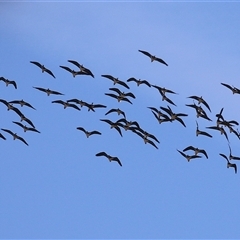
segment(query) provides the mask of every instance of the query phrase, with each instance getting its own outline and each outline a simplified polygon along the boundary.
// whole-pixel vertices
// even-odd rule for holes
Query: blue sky
[[[240,24],[239,3],[148,2],[40,2],[36,3],[2,2],[0,6],[0,22],[1,42],[0,76],[17,82],[18,89],[0,82],[1,99],[8,101],[22,99],[30,103],[36,110],[16,105],[34,124],[41,133],[25,132],[11,121],[20,121],[16,112],[6,110],[6,106],[0,102],[0,127],[17,133],[28,142],[29,147],[17,140],[13,141],[10,134],[0,131],[8,140],[0,140],[0,238],[236,238],[240,238],[239,215],[239,174],[226,167],[226,162],[218,153],[229,154],[228,141],[218,132],[205,128],[216,124],[216,115],[223,106],[225,119],[239,121],[238,106],[239,96],[220,84],[225,83],[240,88],[239,77]],[[177,122],[158,124],[148,107],[167,107],[168,103],[162,100],[157,89],[129,82],[130,91],[136,96],[132,105],[126,102],[119,102],[103,94],[110,92],[109,88],[116,87],[126,92],[125,88],[100,76],[107,73],[124,81],[131,77],[146,79],[149,83],[176,91],[177,95],[166,95],[178,106],[171,106],[173,111],[189,114],[184,119],[186,128]],[[119,107],[125,112],[127,120],[137,121],[143,129],[155,135],[159,140],[158,149],[144,142],[138,135],[122,129],[123,137],[99,119],[119,120],[117,114],[104,115],[109,109]],[[89,113],[85,107],[79,111],[51,103],[55,100],[67,100],[73,98],[108,106]],[[212,122],[196,117],[195,111],[184,104],[192,104],[191,95],[202,96],[210,105],[212,112],[206,111]],[[190,145],[205,149],[209,158],[204,157],[187,162],[177,151]],[[70,73],[58,66],[62,65],[76,69],[68,60],[75,60],[91,70],[96,78],[85,76],[72,77]],[[233,155],[240,156],[239,139],[226,129]],[[117,156],[122,162],[122,168],[115,162],[109,162],[106,158],[94,156],[102,150],[113,156]],[[169,66],[154,62],[137,50],[147,51],[163,59]],[[63,92],[63,96],[48,96],[32,87],[41,87]],[[54,72],[55,79],[29,62],[38,61]],[[87,137],[76,127],[83,127],[87,130],[99,130],[103,135]],[[209,132],[214,138],[195,136],[196,119],[200,129]]]

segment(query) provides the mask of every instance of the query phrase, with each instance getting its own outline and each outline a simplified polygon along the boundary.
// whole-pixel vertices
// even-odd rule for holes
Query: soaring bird
[[[24,132],[29,131],[33,131],[39,133],[40,133],[38,130],[32,127],[27,127],[27,126],[22,124],[22,123],[14,121],[12,122],[18,125],[23,128]]]
[[[173,101],[169,99],[166,95],[166,93],[176,94],[178,94],[173,91],[165,88],[166,87],[161,87],[156,85],[152,85],[152,87],[156,88],[156,90],[157,88],[162,97],[162,101],[166,100],[168,102],[171,104],[177,106],[172,102]]]
[[[113,108],[114,109],[110,109],[105,115],[108,115],[109,113],[116,112],[119,116],[121,113],[124,117],[125,119],[126,117],[126,116],[124,112],[118,108],[117,109]]]
[[[196,120],[197,129],[196,127],[196,136],[201,135],[206,136],[212,138],[212,137],[213,136],[208,133],[204,131],[199,130],[198,123]]]
[[[208,104],[202,97],[201,95],[201,97],[197,96],[190,96],[187,98],[191,98],[198,101],[198,104],[202,104],[201,103],[207,107],[210,112],[211,112],[211,110]]]
[[[69,99],[71,100],[67,100],[67,102],[73,102],[80,105],[81,107],[86,106],[89,104],[81,100],[77,99]]]
[[[115,157],[111,156],[104,152],[100,152],[95,155],[97,156],[106,156],[104,157],[108,158],[109,161],[111,162],[112,161],[116,161],[121,167],[122,165],[122,164],[118,157]]]
[[[39,87],[32,87],[34,88],[41,91],[45,92],[47,95],[48,97],[50,94],[59,95],[65,95],[61,93],[56,91],[50,90],[49,88],[47,89]]]
[[[110,120],[106,119],[101,119],[99,120],[105,122],[109,124],[111,129],[114,128],[118,131],[121,136],[122,136],[122,134],[121,130],[119,126],[120,126],[120,123],[115,122],[115,123]]]
[[[131,105],[132,103],[127,97],[123,97],[119,95],[117,95],[110,93],[105,93],[105,95],[109,96],[118,100],[118,102],[125,101],[130,103]]]
[[[80,75],[84,73],[80,71],[77,71],[73,70],[68,67],[64,66],[59,66],[72,74],[74,78],[78,75]]]
[[[85,67],[81,64],[76,61],[72,60],[69,60],[67,61],[73,64],[78,67],[80,71],[79,75],[82,75],[80,74],[85,75],[89,75],[94,78],[94,76],[92,72],[87,68]]]
[[[209,126],[211,127],[207,127],[205,128],[216,130],[220,132],[222,136],[223,133],[224,135],[229,142],[229,140],[227,134],[224,128],[222,127],[224,126]]]
[[[230,163],[230,162],[226,155],[221,153],[219,153],[219,155],[226,159],[227,163],[227,168],[231,168],[230,167],[234,168],[235,172],[236,175],[237,171],[237,165],[234,163]]]
[[[86,106],[88,109],[89,112],[90,110],[94,112],[95,112],[94,108],[106,108],[106,106],[101,104],[96,104],[90,103],[92,104],[86,103],[87,104],[83,106]]]
[[[21,107],[26,106],[31,108],[35,110],[36,110],[32,105],[22,99],[23,100],[15,100],[8,102],[11,104],[20,104]]]
[[[151,87],[151,84],[146,80],[137,79],[133,77],[130,78],[126,81],[129,82],[134,82],[138,85],[136,86],[141,86],[139,85],[144,84],[148,86],[149,87]]]
[[[161,123],[171,121],[171,119],[165,114],[157,114],[156,112],[152,111],[153,114],[157,120],[160,125]]]
[[[208,159],[208,156],[205,150],[204,149],[200,149],[196,147],[190,146],[186,147],[184,150],[183,148],[183,152],[190,150],[193,150],[195,155],[198,155],[196,154],[200,153],[204,154],[207,159]]]
[[[171,122],[175,120],[179,121],[184,127],[186,127],[185,123],[183,121],[180,117],[187,116],[189,115],[182,113],[174,113],[168,105],[168,108],[162,107],[160,107],[161,109],[169,114],[170,118],[170,120]]]
[[[156,61],[157,61],[167,66],[169,65],[164,61],[164,60],[153,55],[146,51],[141,50],[137,50],[140,52],[149,57],[150,57],[151,61],[151,62]]]
[[[130,92],[125,93],[121,91],[117,88],[109,88],[109,90],[113,91],[119,94],[119,96],[123,98],[126,97],[130,97],[135,99],[136,98],[134,94]]]
[[[181,151],[177,149],[177,150],[182,156],[186,158],[188,162],[192,159],[199,158],[201,158],[201,156],[197,155],[188,155]]]
[[[55,100],[51,102],[54,103],[58,103],[63,105],[64,109],[68,108],[66,107],[71,107],[76,109],[77,110],[81,110],[79,107],[74,104],[71,104],[71,103],[60,100]]]
[[[123,123],[126,125],[123,125],[123,127],[126,131],[127,130],[132,126],[134,125],[138,128],[140,128],[139,124],[137,123],[139,122],[133,121],[129,121],[124,118],[120,118],[122,119],[117,120],[117,123]]]
[[[126,83],[122,81],[117,78],[110,75],[101,75],[102,77],[112,80],[114,85],[117,84],[119,84],[127,88],[128,90],[129,88],[129,87]]]
[[[18,133],[14,133],[11,131],[10,130],[1,128],[1,130],[2,130],[12,135],[13,136],[13,140],[16,140],[17,139],[21,141],[27,145],[29,144],[21,137],[16,134]]]
[[[131,128],[132,131],[140,136],[144,138],[150,138],[154,140],[159,143],[160,143],[158,139],[152,134],[151,134],[148,132],[139,127],[135,127]],[[137,133],[142,133],[140,134]]]
[[[1,102],[8,107],[7,108],[8,111],[11,110],[15,111],[19,116],[22,116],[23,115],[20,110],[12,105],[11,103],[6,101],[7,100],[0,99],[0,103]]]
[[[199,106],[194,103],[195,104],[186,104],[186,106],[194,108],[196,110],[197,118],[201,117],[210,121],[212,121],[207,115],[206,113],[201,106]]]
[[[10,83],[11,84],[16,88],[14,89],[17,89],[17,85],[15,81],[6,79],[7,78],[1,77],[0,76],[0,80],[4,81],[7,87]]]
[[[55,78],[54,74],[47,68],[43,65],[38,62],[34,61],[30,61],[30,63],[34,64],[39,67],[42,71],[43,72],[41,73],[46,72],[51,75],[51,76]]]
[[[231,90],[233,94],[240,94],[240,89],[237,88],[233,86],[232,87],[229,85],[225,83],[221,83],[221,84]]]
[[[88,131],[86,130],[82,127],[77,127],[78,130],[83,131],[86,135],[86,136],[88,139],[91,135],[96,134],[101,135],[101,133],[100,132],[95,130],[93,131]]]

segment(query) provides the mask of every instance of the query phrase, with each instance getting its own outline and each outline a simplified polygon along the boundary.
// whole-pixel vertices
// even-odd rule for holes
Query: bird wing
[[[151,58],[152,56],[149,52],[141,50],[138,50],[138,51]]]
[[[0,129],[12,135],[13,137],[14,133],[13,132],[7,129],[4,129],[2,128]]]
[[[53,77],[55,78],[54,74],[48,69],[44,70]]]
[[[30,61],[30,63],[34,64],[40,68],[42,68],[42,65],[38,62],[34,61]]]
[[[192,146],[190,146],[186,147],[184,150],[183,148],[183,152],[190,150],[196,151],[194,150],[196,149]]]
[[[7,139],[0,133],[0,138],[4,139],[5,140]]]
[[[85,134],[86,132],[86,130],[82,127],[78,127],[75,129],[77,129],[84,132]]]
[[[66,103],[64,101],[60,100],[55,100],[51,102],[54,103],[58,103],[64,105]]]
[[[17,139],[18,139],[27,145],[29,144],[22,138],[23,137],[18,136],[17,135]]]
[[[109,75],[101,75],[101,76],[109,79],[113,81],[115,78],[113,76]]]
[[[63,66],[59,66],[62,68],[66,70],[71,73],[74,71],[69,68],[70,67]]]
[[[129,88],[129,86],[124,82],[119,80],[118,83],[119,84],[127,88],[128,90]]]
[[[91,135],[94,134],[102,135],[101,134],[99,131],[93,130],[95,131],[90,132]]]
[[[157,57],[156,59],[155,57],[155,60],[167,66],[169,65],[162,59]]]
[[[223,83],[221,83],[222,85],[228,88],[233,91],[233,89],[230,85]]]
[[[107,156],[109,155],[104,152],[100,152],[95,155],[97,156],[102,156],[109,157]]]
[[[9,83],[13,85],[15,88],[16,89],[17,89],[17,85],[15,81],[10,81]]]
[[[24,125],[22,123],[13,121],[13,123],[14,123],[22,127],[23,129],[24,127]]]
[[[227,156],[224,154],[220,153],[218,154],[227,160],[227,162],[229,162],[229,160]]]
[[[51,90],[51,94],[60,95],[65,95],[61,93],[56,91]]]

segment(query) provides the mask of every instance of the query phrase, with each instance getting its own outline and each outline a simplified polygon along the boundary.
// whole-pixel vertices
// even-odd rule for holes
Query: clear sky
[[[227,139],[218,131],[205,128],[216,125],[216,115],[223,108],[223,115],[226,120],[240,121],[239,108],[240,96],[220,84],[224,83],[240,88],[240,14],[240,4],[223,2],[202,3],[196,2],[70,2],[1,2],[0,7],[0,44],[1,48],[0,67],[0,76],[17,82],[17,89],[0,81],[1,99],[8,101],[24,99],[36,109],[14,105],[33,122],[36,129],[42,133],[26,132],[11,121],[20,121],[20,117],[0,102],[0,128],[8,129],[24,138],[29,146],[18,140],[13,141],[13,137],[0,129],[6,140],[0,139],[0,238],[173,238],[240,238],[239,208],[240,198],[240,175],[234,173],[234,168],[227,168],[227,161],[218,154],[230,155]],[[145,144],[142,138],[133,132],[122,129],[122,136],[101,119],[119,120],[117,113],[104,114],[112,108],[119,108],[125,112],[127,121],[138,121],[141,128],[157,137],[161,143],[156,143],[158,150],[149,144]],[[176,121],[159,124],[148,106],[157,108],[171,106],[172,112],[189,114],[183,118],[186,128]],[[65,108],[53,100],[68,100],[73,98],[107,106],[93,112],[84,107],[79,111],[73,108]],[[194,102],[190,95],[202,96],[210,106],[211,112],[201,104],[211,121],[196,117],[195,109],[185,106]],[[147,80],[151,84],[169,89],[179,94],[166,94],[177,106],[165,102],[156,88],[143,85],[138,86],[133,82],[126,82],[131,77]],[[176,151],[191,145],[207,151],[208,156],[188,161]],[[68,60],[74,60],[91,70],[95,77],[80,75],[73,78],[71,74],[58,66],[65,66],[77,70]],[[122,102],[105,95],[114,86],[125,92],[132,92],[136,98],[131,100],[133,104]],[[233,156],[240,156],[239,139],[225,127]],[[116,162],[109,162],[107,158],[94,156],[102,151],[121,160],[122,167]],[[127,83],[129,90],[100,75],[112,75]],[[137,50],[144,50],[164,60],[168,66],[155,61],[151,62],[149,57]],[[32,87],[48,88],[65,94],[60,96],[48,95]],[[55,79],[30,62],[41,62],[55,74]],[[103,134],[88,137],[76,127],[82,127],[89,131],[96,130]],[[200,129],[209,133],[213,137],[196,136],[196,119]],[[238,160],[230,160],[239,166]]]

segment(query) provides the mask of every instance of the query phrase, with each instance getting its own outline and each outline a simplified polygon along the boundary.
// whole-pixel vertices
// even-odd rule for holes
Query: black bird
[[[5,101],[7,100],[0,99],[0,103],[1,102],[7,106],[7,109],[8,111],[11,110],[15,111],[19,116],[23,115],[19,109],[15,107],[9,102]]]
[[[184,150],[183,148],[183,152],[190,150],[193,150],[195,155],[198,155],[196,154],[200,153],[204,154],[207,159],[208,159],[208,156],[205,150],[204,149],[200,149],[196,147],[190,146],[186,147]]]
[[[34,61],[30,61],[30,63],[34,64],[40,68],[41,68],[42,72],[43,74],[43,72],[47,72],[49,74],[53,77],[55,78],[54,74],[48,69],[43,65],[38,62]]]
[[[94,112],[95,112],[94,108],[106,108],[106,106],[101,104],[95,104],[91,103],[91,104],[86,103],[84,106],[86,106],[88,109],[89,112],[90,110]]]
[[[235,172],[236,175],[237,171],[237,165],[234,163],[230,163],[230,162],[225,154],[219,153],[219,155],[226,159],[227,163],[227,168],[232,167],[234,168]]]
[[[206,101],[202,98],[202,95],[201,97],[197,96],[190,96],[187,98],[191,98],[194,99],[198,101],[198,104],[202,104],[201,103],[205,105],[211,113],[211,110],[209,106]]]
[[[0,76],[0,80],[4,81],[7,87],[10,83],[11,84],[16,88],[14,89],[17,89],[17,85],[15,81],[6,79],[7,78],[1,77]]]
[[[142,132],[137,131],[135,127],[135,129],[133,128],[132,127],[132,131],[138,135],[143,139],[145,144],[149,143],[150,144],[156,148],[157,150],[158,148],[154,142],[147,137],[150,137],[154,135],[149,136],[151,135],[147,135],[140,133]]]
[[[28,131],[32,131],[40,133],[38,130],[32,127],[31,129],[31,127],[27,127],[27,126],[22,124],[22,123],[14,121],[12,122],[18,125],[23,128],[24,132]]]
[[[144,138],[148,138],[148,137],[156,141],[156,142],[160,143],[158,139],[152,134],[151,134],[148,132],[139,127],[140,128],[136,127],[131,129],[134,133],[136,133],[140,136],[138,133],[140,132],[142,134]]]
[[[130,97],[135,99],[136,98],[134,94],[130,92],[125,93],[121,91],[117,88],[109,88],[109,90],[114,91],[118,93],[120,97],[124,98],[125,97]]]
[[[63,105],[64,109],[68,108],[66,107],[71,107],[76,109],[77,110],[81,110],[79,107],[74,104],[71,104],[71,103],[60,100],[55,100],[51,102],[54,103],[58,103]]]
[[[231,90],[233,94],[240,94],[240,89],[237,88],[233,86],[232,88],[230,85],[223,83],[221,83],[221,84]]]
[[[106,156],[104,157],[108,158],[109,161],[112,162],[110,161],[114,161],[118,162],[119,165],[122,166],[122,164],[118,157],[115,157],[111,156],[104,152],[100,152],[95,155],[97,156]]]
[[[5,140],[7,139],[0,133],[0,138],[4,139]]]
[[[74,78],[78,75],[81,75],[82,73],[83,72],[73,70],[68,67],[64,66],[59,66],[62,68],[66,70],[72,74]]]
[[[120,118],[122,119],[117,120],[117,123],[123,123],[126,125],[123,125],[123,128],[126,130],[128,130],[130,127],[135,125],[137,128],[140,128],[139,124],[137,123],[139,122],[133,121],[129,121],[124,118]]]
[[[81,127],[77,127],[78,130],[83,131],[86,135],[86,136],[88,139],[91,135],[96,134],[101,135],[101,133],[97,131],[93,130],[95,131],[90,131],[90,132],[85,130],[85,129]]]
[[[174,113],[168,105],[168,108],[162,107],[160,107],[160,108],[169,114],[170,118],[170,120],[171,122],[175,120],[179,121],[184,127],[186,127],[185,123],[183,121],[180,117],[183,116],[181,117],[185,116],[189,116],[187,114],[181,113]]]
[[[108,115],[109,113],[116,112],[119,116],[121,113],[124,117],[125,118],[126,118],[125,114],[122,110],[118,109],[120,108],[114,109],[115,108],[111,109],[104,115]]]
[[[71,100],[67,100],[67,102],[73,102],[80,105],[81,107],[86,106],[89,104],[81,100],[77,99],[69,99]]]
[[[17,139],[21,141],[27,145],[29,144],[23,139],[23,138],[19,136],[15,133],[14,133],[11,131],[10,130],[1,128],[1,130],[2,130],[12,135],[13,136],[13,140],[16,140]]]
[[[219,126],[209,126],[211,127],[207,127],[205,128],[216,130],[220,132],[222,136],[223,133],[228,141],[229,141],[228,138],[227,134],[225,130],[221,125],[221,127]]]
[[[8,102],[11,104],[20,104],[21,107],[26,106],[31,108],[35,110],[36,110],[32,105],[22,99],[23,100],[15,100]]]
[[[131,81],[136,82],[137,86],[141,86],[139,85],[144,84],[148,86],[149,87],[151,87],[151,85],[148,81],[134,78],[135,77],[132,77],[128,79],[127,82],[133,82]]]
[[[199,158],[201,158],[201,156],[197,155],[188,155],[181,151],[177,149],[177,150],[182,156],[186,158],[188,162],[192,159]]]
[[[50,90],[49,88],[47,89],[39,87],[32,87],[34,88],[41,91],[45,92],[47,95],[48,97],[50,94],[59,95],[65,95],[61,93],[56,91]]]
[[[127,88],[128,90],[129,88],[129,87],[126,83],[122,81],[117,78],[114,77],[110,75],[101,75],[101,76],[106,78],[112,80],[114,85],[117,84],[119,84]]]
[[[25,121],[26,122],[34,128],[35,128],[34,123],[33,125],[32,121],[22,114],[23,115],[20,115],[21,120],[20,118],[21,123],[23,121]]]
[[[128,98],[120,96],[121,95],[117,95],[110,93],[105,93],[105,95],[112,97],[118,100],[118,102],[125,101],[130,103],[131,105],[132,103]]]
[[[201,106],[199,106],[194,103],[195,104],[186,104],[186,106],[194,108],[196,110],[197,118],[201,117],[210,121],[212,121],[207,115],[206,113]]]
[[[81,64],[80,65],[77,61],[71,60],[69,60],[67,61],[73,64],[79,68],[80,70],[80,74],[85,75],[89,75],[94,78],[94,75],[93,74],[89,69],[85,67]]]
[[[152,85],[152,87],[156,88],[156,90],[157,88],[162,97],[162,101],[166,100],[168,102],[171,104],[177,106],[171,101],[173,100],[170,100],[166,95],[166,93],[178,94],[173,91],[165,88],[163,88],[161,87],[156,85]]]
[[[206,136],[212,138],[212,137],[213,136],[208,133],[204,131],[199,130],[197,120],[196,122],[197,126],[196,131],[196,136],[201,135]]]
[[[110,120],[106,119],[101,119],[99,120],[105,122],[109,124],[111,129],[114,128],[118,131],[121,136],[122,136],[122,134],[121,130],[119,126],[120,126],[120,124],[116,122],[115,123]]]
[[[152,111],[153,114],[157,120],[160,125],[161,123],[171,121],[171,119],[165,114],[159,114],[161,113],[157,114],[156,112]]]
[[[152,55],[148,52],[147,51],[139,50],[138,51],[140,52],[149,57],[150,57],[151,61],[151,62],[156,61],[157,61],[167,66],[169,65],[162,59]]]

